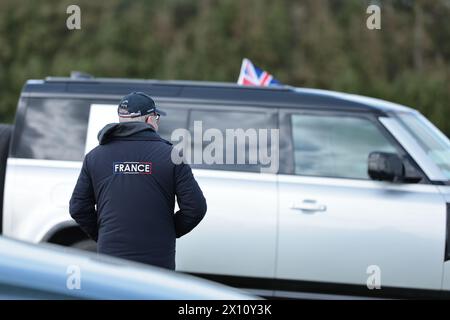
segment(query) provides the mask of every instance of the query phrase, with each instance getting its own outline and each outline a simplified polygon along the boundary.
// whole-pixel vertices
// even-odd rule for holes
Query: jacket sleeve
[[[182,163],[175,166],[175,191],[177,198],[178,205],[180,210],[176,212],[174,216],[175,222],[176,237],[178,238],[188,233],[198,225],[205,215],[207,208],[206,201],[200,188],[193,175],[189,165]]]
[[[97,242],[98,235],[97,214],[95,207],[95,196],[92,183],[87,166],[87,157],[85,157],[81,171],[69,203],[69,211],[71,216],[88,236]]]

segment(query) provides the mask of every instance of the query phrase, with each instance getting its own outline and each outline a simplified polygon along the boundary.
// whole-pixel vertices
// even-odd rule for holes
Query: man
[[[80,175],[70,200],[70,215],[89,236],[97,242],[97,252],[175,270],[175,240],[189,232],[201,221],[206,212],[206,202],[201,190],[193,176],[189,165],[183,163],[176,165],[171,161],[172,144],[164,140],[156,133],[159,126],[160,114],[165,114],[157,109],[153,100],[147,95],[141,92],[133,92],[122,99],[118,107],[119,123],[108,124],[98,134],[99,145],[85,156]],[[174,214],[175,196],[177,200],[180,210]]]

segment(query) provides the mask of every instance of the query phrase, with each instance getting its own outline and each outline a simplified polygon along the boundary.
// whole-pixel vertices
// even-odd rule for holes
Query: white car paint
[[[444,196],[450,202],[450,188],[431,185],[397,185],[381,182],[237,172],[193,169],[207,200],[208,210],[206,217],[194,232],[178,240],[176,264],[179,271],[240,276],[356,284],[365,284],[368,276],[366,270],[369,265],[378,265],[382,272],[382,284],[386,286],[450,290],[450,262],[443,263],[446,237],[446,212]],[[41,242],[56,225],[73,222],[68,212],[68,203],[81,167],[81,162],[22,159],[9,158],[7,165],[4,202],[4,235],[33,242]],[[102,110],[112,114],[113,105],[91,105],[86,152],[95,145],[97,129],[110,122],[110,118],[101,118]],[[415,150],[406,132],[396,136],[401,130],[392,118],[382,122],[410,153]],[[438,169],[420,153],[410,154],[428,175],[439,176]],[[325,210],[310,214],[291,208],[302,204],[305,199],[324,206]],[[307,205],[315,205],[310,201]]]

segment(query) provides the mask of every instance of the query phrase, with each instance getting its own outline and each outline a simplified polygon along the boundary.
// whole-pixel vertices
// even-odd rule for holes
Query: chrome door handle
[[[294,201],[291,205],[290,209],[294,210],[298,210],[311,213],[314,212],[319,212],[326,211],[327,209],[326,205],[324,205],[319,203],[315,200],[306,199],[299,203]]]

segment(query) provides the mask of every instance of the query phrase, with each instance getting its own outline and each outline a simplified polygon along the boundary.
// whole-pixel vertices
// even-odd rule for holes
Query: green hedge
[[[71,70],[79,70],[103,77],[120,77],[166,79],[187,79],[236,82],[241,61],[244,56],[273,73],[283,83],[299,86],[329,89],[368,95],[412,106],[420,110],[449,135],[450,67],[450,5],[448,0],[415,0],[377,1],[381,7],[382,30],[367,30],[366,25],[366,9],[370,1],[356,0],[304,0],[247,0],[243,1],[219,0],[190,1],[186,0],[147,1],[141,0],[75,1],[49,1],[1,0],[0,5],[0,122],[12,122],[21,87],[27,79],[69,75]],[[81,30],[68,31],[66,27],[66,7],[74,2],[81,7]]]

